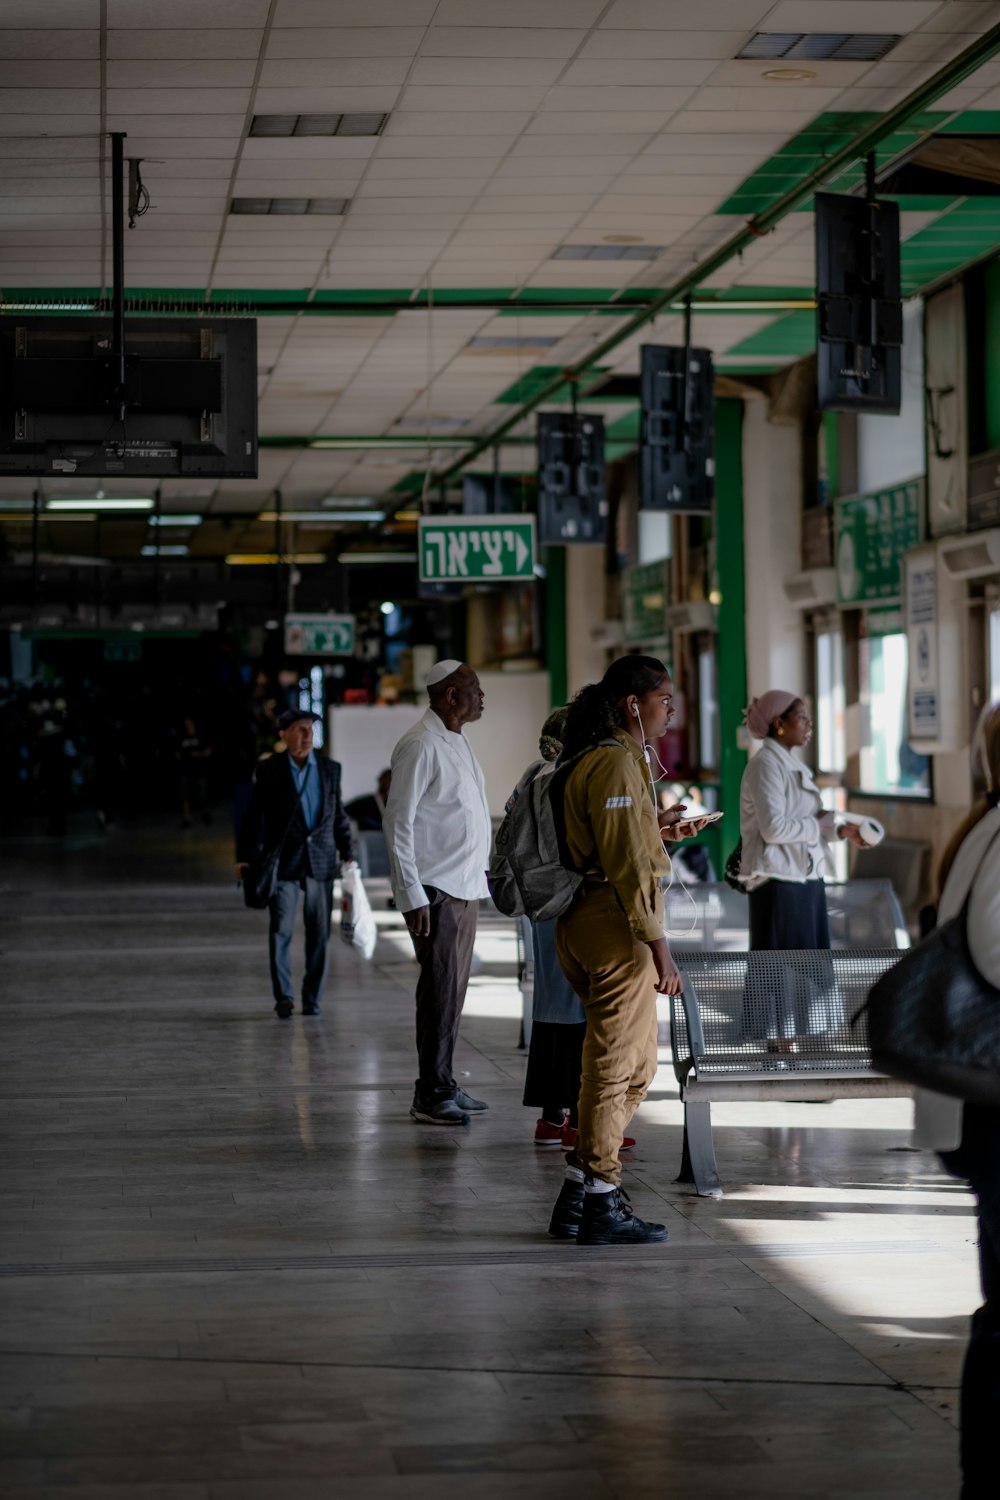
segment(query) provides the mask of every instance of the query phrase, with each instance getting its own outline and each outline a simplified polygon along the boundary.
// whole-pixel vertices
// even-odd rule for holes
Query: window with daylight
[[[907,730],[907,639],[905,633],[896,631],[886,634],[873,634],[860,642],[862,737],[860,757],[860,791],[876,795],[920,797],[930,797],[930,767],[928,758],[913,751],[909,746]]]
[[[820,631],[815,637],[815,668],[816,764],[819,772],[829,774],[842,774],[846,767],[846,748],[844,722],[845,706],[843,633],[838,629]]]

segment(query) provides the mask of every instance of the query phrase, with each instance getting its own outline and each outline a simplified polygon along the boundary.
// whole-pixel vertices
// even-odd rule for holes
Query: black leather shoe
[[[301,1010],[303,1016],[316,1016],[320,1014],[320,1006],[313,1004],[309,1004],[303,1003]]]
[[[554,1206],[548,1229],[549,1236],[558,1239],[577,1239],[584,1205],[585,1191],[582,1183],[566,1179]]]
[[[294,1005],[292,1000],[288,997],[282,997],[280,1000],[276,1001],[274,1009],[279,1019],[287,1019],[294,1013]]]
[[[617,1245],[661,1242],[669,1238],[665,1225],[644,1222],[633,1214],[627,1195],[620,1188],[614,1188],[608,1193],[585,1193],[577,1239],[577,1244],[594,1245]]]

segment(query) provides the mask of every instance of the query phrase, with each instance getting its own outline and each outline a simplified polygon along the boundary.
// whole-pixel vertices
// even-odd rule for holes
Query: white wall
[[[771,424],[767,421],[768,403],[764,395],[746,400],[743,433],[747,675],[750,696],[757,696],[774,687],[796,692],[804,691],[806,676],[803,612],[788,604],[781,582],[801,572],[801,436],[797,426]],[[725,546],[725,538],[720,536],[719,547]]]
[[[425,713],[426,701],[419,705],[340,705],[330,708],[328,715],[328,755],[341,763],[343,796],[347,800],[373,792],[380,771],[389,766],[393,749],[400,737]]]
[[[550,710],[550,688],[548,672],[490,672],[480,671],[478,675],[485,694],[485,707],[482,719],[464,731],[484,771],[490,812],[495,817],[501,817],[512,790],[528,765],[539,758],[538,741],[542,725]]]
[[[602,679],[607,663],[607,654],[604,646],[595,641],[593,632],[606,618],[605,558],[603,546],[577,545],[566,548],[566,591],[567,669],[568,693],[571,698],[584,685]]]
[[[899,416],[860,415],[857,420],[858,492],[863,493],[889,486],[925,474],[924,366],[923,353],[923,304],[918,298],[904,304],[904,321],[902,359],[902,393],[901,410]]]

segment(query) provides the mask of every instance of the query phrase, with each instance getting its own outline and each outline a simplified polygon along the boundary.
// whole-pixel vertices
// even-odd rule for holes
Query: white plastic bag
[[[357,863],[346,863],[341,872],[342,902],[340,930],[341,939],[353,948],[366,960],[371,960],[376,946],[377,929]]]

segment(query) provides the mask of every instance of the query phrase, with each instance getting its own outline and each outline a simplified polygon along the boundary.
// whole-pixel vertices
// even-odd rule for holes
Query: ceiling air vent
[[[345,215],[352,200],[345,198],[273,198],[235,197],[232,202],[230,213],[236,215]]]
[[[902,38],[898,34],[794,33],[757,33],[736,56],[740,59],[769,60],[781,59],[814,60],[865,61],[875,62],[885,57]]]
[[[377,136],[381,134],[388,118],[387,113],[342,113],[344,114],[254,115],[249,135],[254,138],[326,137],[331,136]]]

